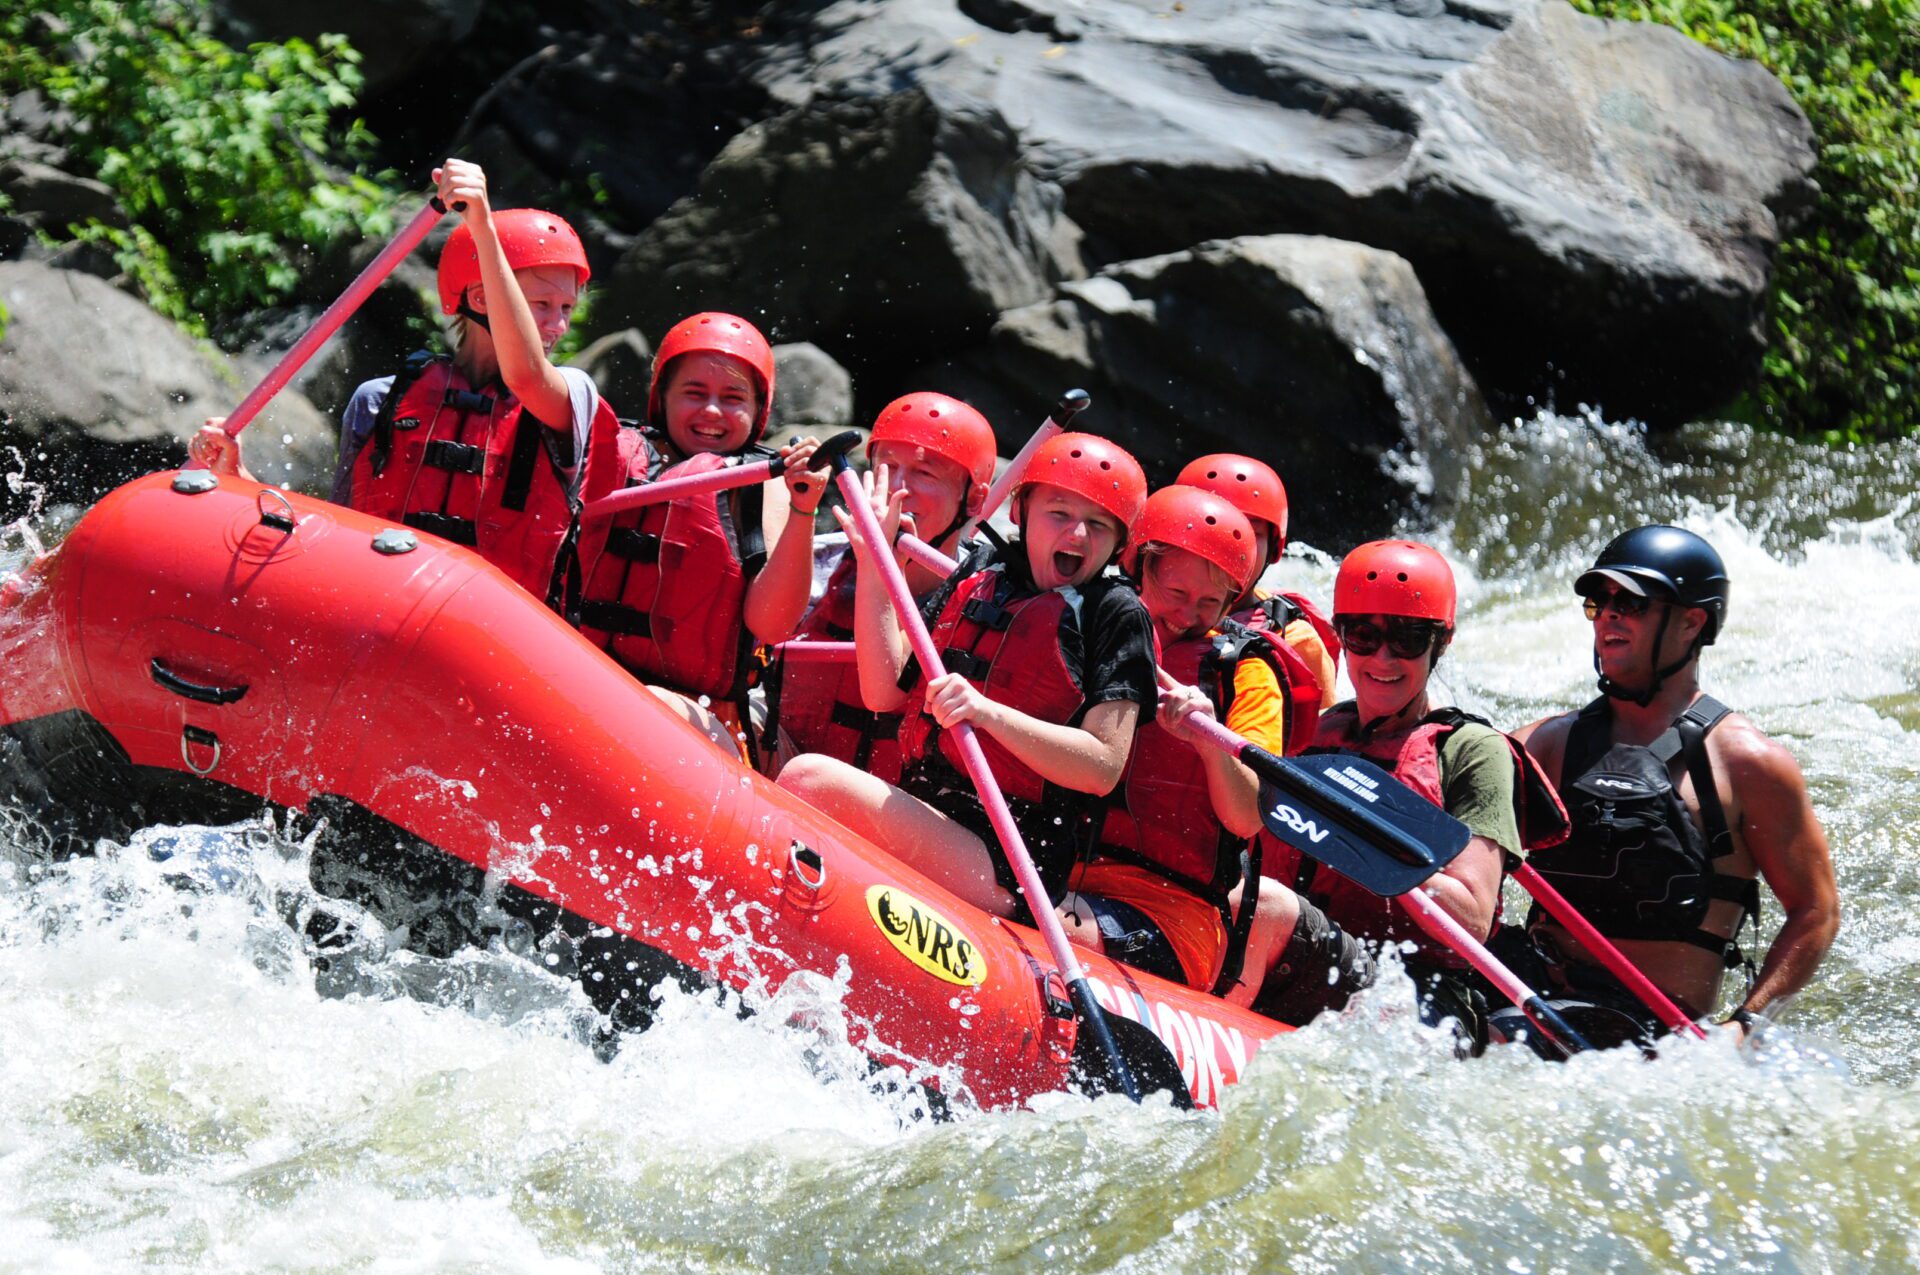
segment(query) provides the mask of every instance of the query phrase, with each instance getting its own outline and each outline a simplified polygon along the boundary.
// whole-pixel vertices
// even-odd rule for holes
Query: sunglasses
[[[1605,609],[1611,609],[1624,619],[1635,619],[1647,614],[1654,602],[1654,598],[1617,589],[1602,593],[1586,595],[1583,599],[1584,614],[1589,621],[1597,620]]]
[[[1395,658],[1412,659],[1426,655],[1445,632],[1445,627],[1434,621],[1389,617],[1384,627],[1367,620],[1345,619],[1336,621],[1336,630],[1345,649],[1353,655],[1365,657],[1376,654],[1384,643]]]

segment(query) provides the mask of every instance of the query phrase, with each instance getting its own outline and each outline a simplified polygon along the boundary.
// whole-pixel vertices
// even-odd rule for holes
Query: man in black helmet
[[[1839,924],[1839,907],[1827,839],[1811,807],[1803,775],[1791,754],[1747,719],[1702,693],[1698,679],[1700,652],[1715,641],[1725,621],[1730,587],[1723,561],[1703,538],[1679,528],[1647,525],[1616,537],[1575,584],[1593,628],[1595,665],[1602,695],[1581,711],[1538,721],[1516,735],[1560,788],[1573,826],[1567,842],[1532,855],[1530,863],[1683,1010],[1696,1017],[1713,1011],[1726,970],[1745,966],[1752,981],[1725,1027],[1749,1035],[1756,1015],[1808,984],[1832,942]],[[1535,906],[1524,931],[1505,934],[1505,946],[1560,996],[1616,1010],[1636,1021],[1645,1040],[1660,1033],[1660,1024],[1571,934]],[[1756,976],[1737,942],[1744,924],[1758,921],[1759,880],[1772,890],[1787,915]]]

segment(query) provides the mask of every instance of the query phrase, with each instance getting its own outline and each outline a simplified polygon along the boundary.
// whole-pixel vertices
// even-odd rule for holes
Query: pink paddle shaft
[[[1085,973],[1073,951],[970,723],[960,722],[949,729],[1024,894],[1035,923],[1059,971],[1069,984],[1084,980]],[[886,552],[873,552],[870,559],[878,567],[899,620],[905,630],[924,677],[934,678],[945,668],[918,610],[898,563]],[[841,470],[836,481],[863,538],[870,546],[883,547],[886,539],[857,476],[850,468]]]
[[[1592,954],[1673,1031],[1688,1031],[1703,1040],[1708,1034],[1656,986],[1613,944],[1602,935],[1529,864],[1523,863],[1512,872],[1522,886],[1557,920],[1567,927],[1587,951]]]
[[[761,460],[699,474],[687,475],[654,481],[613,493],[585,507],[582,517],[589,521],[604,520],[624,511],[666,501],[733,489],[767,481],[774,476],[771,460]]]
[[[328,338],[332,336],[392,271],[424,240],[444,214],[437,204],[430,204],[419,211],[397,236],[371,261],[336,300],[227,417],[222,428],[229,437],[236,437],[290,380]],[[197,462],[188,464],[187,468],[202,468]]]
[[[1063,431],[1063,427],[1050,416],[1032,435],[1015,456],[1001,475],[990,487],[979,514],[967,521],[962,533],[962,539],[980,522],[990,518],[1006,500],[1024,472],[1033,455],[1043,444]]]
[[[1421,887],[1395,897],[1422,928],[1470,963],[1517,1006],[1524,1005],[1536,995],[1454,919],[1442,910]],[[1247,741],[1214,719],[1196,713],[1189,716],[1187,722],[1209,744],[1237,757]],[[1161,684],[1170,690],[1181,685],[1162,670],[1160,674]]]

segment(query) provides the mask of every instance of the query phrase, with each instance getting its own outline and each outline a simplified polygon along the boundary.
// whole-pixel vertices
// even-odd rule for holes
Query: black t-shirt
[[[1158,705],[1152,624],[1146,607],[1129,583],[1114,575],[1103,575],[1076,590],[1080,603],[1063,610],[1059,635],[1064,661],[1083,692],[1085,704],[1075,723],[1094,705],[1119,700],[1140,704],[1142,722],[1150,720]],[[1003,562],[1015,589],[1023,594],[1034,590],[1023,547],[1017,541],[1010,545]]]

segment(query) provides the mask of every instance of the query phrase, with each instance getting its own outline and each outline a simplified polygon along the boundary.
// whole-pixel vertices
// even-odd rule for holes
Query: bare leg
[[[679,693],[658,686],[646,685],[649,691],[683,720],[702,732],[731,759],[739,760],[743,758],[740,742],[728,724],[713,712]]]
[[[1243,1007],[1250,1006],[1257,997],[1267,975],[1291,939],[1299,914],[1299,898],[1291,889],[1269,878],[1262,877],[1257,904],[1239,979],[1222,997],[1229,1003]],[[1244,887],[1237,887],[1230,897],[1236,909],[1240,903]]]
[[[1095,916],[1092,912],[1081,905],[1080,895],[1076,892],[1068,894],[1056,909],[1069,942],[1097,954],[1104,954],[1104,939]]]
[[[991,854],[978,837],[937,810],[888,783],[836,759],[812,753],[796,756],[782,769],[776,783],[974,905],[1000,916],[1014,915],[1015,897],[996,883]]]

